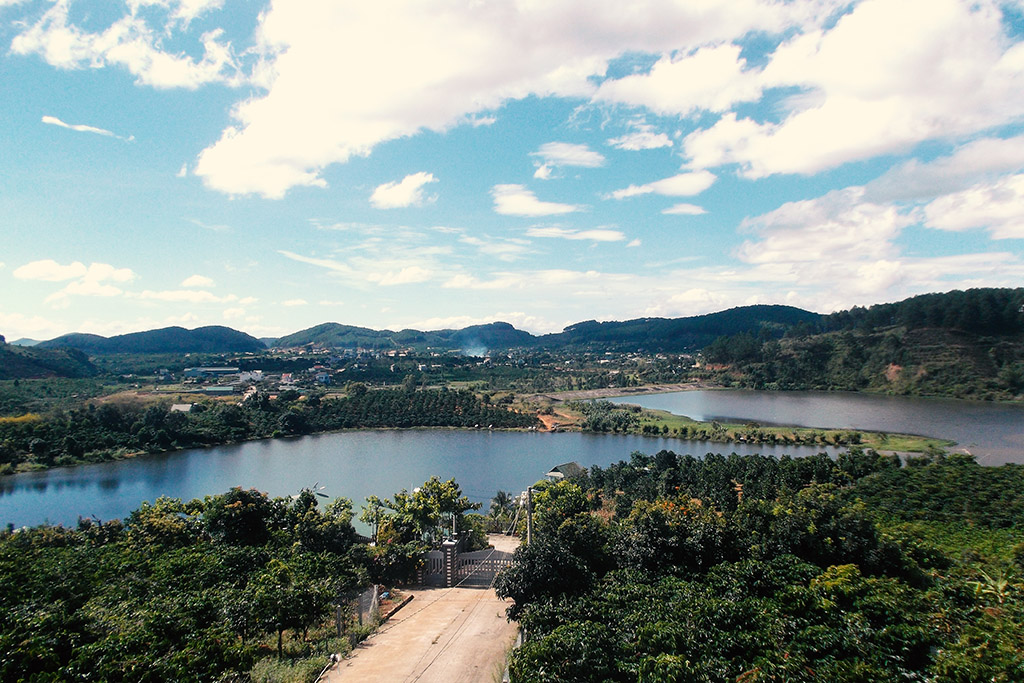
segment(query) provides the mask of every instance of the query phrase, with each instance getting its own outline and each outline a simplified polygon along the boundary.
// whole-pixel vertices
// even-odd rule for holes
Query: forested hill
[[[409,347],[474,351],[503,350],[515,347],[531,345],[535,339],[529,332],[518,330],[508,323],[496,322],[472,326],[458,330],[448,329],[427,332],[411,329],[404,329],[400,331],[380,330],[334,323],[325,323],[288,335],[277,340],[275,346],[283,348],[302,346],[311,344],[330,347],[349,348],[358,347],[385,350]]]
[[[778,336],[796,324],[821,325],[822,315],[789,306],[759,305],[735,308],[711,314],[684,318],[648,318],[606,322],[586,321],[569,326],[559,333],[535,336],[503,322],[468,327],[460,330],[449,329],[425,332],[407,329],[398,332],[327,323],[283,337],[277,341],[277,346],[284,347],[318,344],[326,346],[388,349],[409,346],[424,348],[463,350],[471,353],[518,348],[540,347],[552,349],[676,352],[696,350],[720,336],[768,328]]]
[[[54,377],[87,377],[97,374],[97,369],[82,352],[75,349],[42,349],[9,345],[5,343],[2,335],[0,335],[0,380]]]
[[[611,350],[642,350],[650,352],[678,352],[698,350],[722,335],[732,335],[744,332],[755,332],[765,329],[778,336],[791,327],[799,324],[819,325],[822,316],[799,308],[779,305],[754,305],[734,308],[711,314],[682,318],[643,318],[620,322],[582,322],[568,327],[561,333],[539,337],[538,343],[546,347],[596,348],[601,347]]]
[[[896,303],[847,310],[823,317],[819,325],[797,325],[780,340],[766,332],[759,334],[744,333],[719,337],[702,351],[710,369],[727,382],[755,388],[796,389],[871,390],[905,394],[953,396],[967,398],[1011,399],[1024,393],[1024,288],[1008,289],[979,289],[918,296]]]
[[[215,353],[254,352],[264,350],[265,346],[257,339],[245,333],[223,326],[208,326],[189,330],[178,326],[114,336],[109,338],[90,334],[68,334],[37,344],[36,349],[74,348],[91,355],[101,355],[119,353]]]

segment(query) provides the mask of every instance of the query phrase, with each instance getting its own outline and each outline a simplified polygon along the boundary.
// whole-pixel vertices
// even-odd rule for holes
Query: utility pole
[[[528,546],[531,542],[533,529],[532,510],[532,487],[528,487],[527,492],[527,535],[526,542]]]

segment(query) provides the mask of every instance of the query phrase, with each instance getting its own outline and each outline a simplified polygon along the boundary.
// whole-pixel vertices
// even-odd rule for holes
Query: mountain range
[[[641,318],[624,321],[582,321],[553,334],[535,335],[502,322],[433,331],[373,329],[331,322],[317,325],[277,339],[259,339],[228,327],[212,326],[189,329],[171,327],[110,337],[79,333],[69,334],[35,344],[34,349],[75,349],[92,356],[122,353],[241,353],[308,346],[386,350],[406,348],[439,351],[460,351],[470,356],[518,348],[551,350],[596,351],[684,352],[700,350],[718,338],[749,333],[779,337],[794,327],[806,334],[816,331],[896,325],[958,329],[976,333],[994,333],[1019,317],[1024,289],[978,289],[918,296],[900,302],[844,311],[826,316],[795,307],[779,305],[756,305],[739,307],[704,315],[679,318]]]

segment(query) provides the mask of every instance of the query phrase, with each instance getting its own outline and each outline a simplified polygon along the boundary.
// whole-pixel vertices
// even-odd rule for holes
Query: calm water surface
[[[518,493],[542,477],[551,467],[567,461],[604,466],[627,458],[635,450],[652,454],[664,448],[701,457],[711,451],[802,456],[820,452],[823,448],[754,446],[635,436],[570,433],[494,432],[446,430],[386,430],[341,432],[290,439],[269,440],[144,457],[138,459],[0,477],[0,524],[33,525],[45,522],[75,525],[79,516],[95,516],[103,520],[123,517],[143,503],[163,495],[188,500],[226,491],[233,486],[254,487],[275,496],[290,495],[319,481],[331,498],[341,496],[353,499],[357,510],[368,495],[390,497],[402,488],[413,489],[431,476],[457,479],[467,497],[485,504],[499,489]]]
[[[826,428],[848,428],[873,431],[915,434],[957,441],[956,450],[965,450],[975,455],[982,464],[1024,463],[1024,405],[942,399],[832,392],[781,392],[726,390],[701,390],[637,396],[612,400],[663,410],[701,420],[753,421],[768,424]]]

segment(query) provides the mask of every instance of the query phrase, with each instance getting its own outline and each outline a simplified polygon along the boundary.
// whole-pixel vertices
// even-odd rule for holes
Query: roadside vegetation
[[[0,679],[7,681],[224,681],[258,683],[311,683],[334,654],[344,655],[379,624],[372,614],[358,624],[353,600],[368,588],[406,582],[411,579],[424,553],[454,528],[473,535],[473,525],[463,514],[480,506],[467,500],[456,483],[434,477],[413,492],[401,491],[390,500],[370,499],[363,511],[363,519],[373,519],[376,541],[373,545],[354,531],[352,502],[342,498],[321,507],[319,486],[310,487],[291,497],[273,499],[255,490],[233,489],[223,494],[186,502],[165,497],[143,505],[124,520],[81,519],[76,528],[46,526],[0,531]]]

